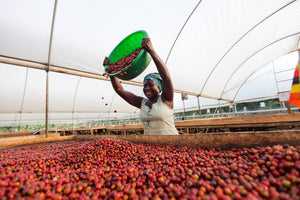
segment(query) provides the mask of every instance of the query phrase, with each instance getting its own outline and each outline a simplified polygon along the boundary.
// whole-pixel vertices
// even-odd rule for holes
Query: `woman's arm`
[[[117,94],[127,102],[132,105],[138,108],[142,108],[141,107],[142,100],[143,98],[132,93],[124,89],[121,84],[119,79],[117,77],[111,76],[110,75],[110,80],[113,87],[113,88]],[[103,64],[104,66],[110,63],[108,57],[105,57]]]
[[[143,98],[132,93],[128,91],[123,89],[122,84],[121,86],[120,81],[117,77],[111,76],[110,79],[113,87],[116,93],[127,102],[132,105],[138,108],[142,108],[141,107],[142,100]]]
[[[156,66],[158,71],[162,78],[162,100],[172,108],[173,108],[173,104],[174,92],[173,84],[169,73],[167,67],[155,51],[150,40],[150,38],[143,38],[142,43],[142,47],[146,49],[146,50],[151,56]]]

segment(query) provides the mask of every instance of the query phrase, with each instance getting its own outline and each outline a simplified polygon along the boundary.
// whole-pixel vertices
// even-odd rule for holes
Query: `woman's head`
[[[146,97],[150,99],[155,98],[162,90],[162,81],[161,77],[159,73],[151,73],[147,75],[146,75],[144,79],[144,86],[143,90]]]

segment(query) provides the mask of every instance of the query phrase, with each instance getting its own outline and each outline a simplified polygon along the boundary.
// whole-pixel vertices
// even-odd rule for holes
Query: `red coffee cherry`
[[[132,67],[131,64],[136,58],[139,54],[141,50],[142,49],[138,49],[133,52],[125,57],[113,63],[112,62],[108,68],[106,68],[106,72],[110,74],[114,74],[119,72],[125,70],[127,66],[130,67]],[[125,74],[125,72],[119,75],[121,75],[122,76],[127,74],[127,71]]]

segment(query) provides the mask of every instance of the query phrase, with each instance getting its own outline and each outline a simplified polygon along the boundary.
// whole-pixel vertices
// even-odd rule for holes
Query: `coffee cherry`
[[[131,67],[131,63],[134,62],[134,61],[139,54],[141,50],[142,49],[138,49],[133,52],[125,57],[111,64],[110,64],[108,68],[106,68],[106,72],[110,74],[114,74],[119,72],[125,70],[127,66],[130,67]],[[124,72],[124,75],[122,72],[121,76],[128,74]]]

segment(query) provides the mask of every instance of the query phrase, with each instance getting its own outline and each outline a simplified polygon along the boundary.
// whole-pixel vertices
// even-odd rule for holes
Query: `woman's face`
[[[146,80],[145,80],[144,84],[143,91],[145,95],[148,99],[153,99],[157,97],[158,94],[159,96],[159,89],[158,87],[152,80],[148,79]]]

